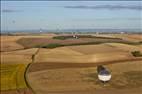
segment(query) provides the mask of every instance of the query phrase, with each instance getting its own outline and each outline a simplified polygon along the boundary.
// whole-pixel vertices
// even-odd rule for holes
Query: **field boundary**
[[[38,49],[37,50],[34,54],[33,54],[31,58],[32,60],[32,62],[28,64],[25,70],[24,75],[25,82],[27,86],[32,92],[33,94],[37,94],[36,93],[29,83],[28,78],[28,73],[31,66],[34,62],[36,54],[39,52],[40,48]]]
[[[28,81],[27,74],[29,66],[30,68],[31,63],[29,63],[26,68],[24,74],[25,84],[26,82],[27,87],[31,90],[33,94],[36,94],[32,87],[30,85]]]

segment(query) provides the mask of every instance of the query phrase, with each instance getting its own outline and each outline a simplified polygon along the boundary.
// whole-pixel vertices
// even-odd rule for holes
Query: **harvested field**
[[[124,60],[131,60],[135,59],[132,55],[125,53],[117,52],[116,54],[115,52],[113,53],[99,54],[89,55],[73,56],[53,56],[53,54],[51,55],[52,54],[48,55],[37,55],[35,61],[36,62],[50,62],[55,63],[53,62],[58,63],[56,62],[61,63],[73,63],[71,62],[78,63],[91,63],[106,62],[118,61],[121,60],[119,61]]]
[[[31,55],[35,54],[38,49],[39,48],[29,48],[31,49],[18,50],[14,51],[2,52],[2,54],[7,55],[7,54],[18,55]]]
[[[119,43],[117,44],[116,42],[116,45],[118,45],[118,47],[114,45],[108,44],[92,45],[77,46],[73,46],[63,47],[52,49],[40,49],[38,54],[37,54],[35,58],[35,62],[50,62],[67,63],[71,62],[70,63],[74,62],[75,63],[90,63],[105,62],[109,62],[123,60],[131,60],[136,58],[134,57],[133,57],[130,51],[132,49],[139,48],[135,50],[139,50],[141,49],[139,47],[135,46],[128,45],[123,44],[119,46]],[[123,45],[126,47],[124,49]]]
[[[129,52],[134,51],[141,51],[142,53],[142,47],[140,46],[134,45],[130,45],[117,43],[109,43],[107,44],[115,48],[120,50]]]
[[[1,47],[0,51],[3,52],[15,50],[22,49],[24,49],[24,47],[20,45],[15,42],[1,42]]]
[[[86,54],[91,54],[104,53],[115,52],[119,52],[123,51],[115,48],[116,47],[109,46],[105,44],[101,44],[99,45],[91,45],[77,46],[69,46],[68,48],[72,49],[72,50]]]
[[[119,46],[119,43],[117,44],[112,45],[108,43],[105,44],[95,45],[73,46],[63,47],[52,49],[44,49],[40,48],[39,53],[36,55],[35,60],[36,63],[32,64],[32,65],[29,70],[28,74],[29,84],[32,86],[33,90],[39,94],[47,94],[45,93],[54,94],[54,93],[61,94],[88,94],[88,92],[100,92],[97,94],[104,94],[102,93],[106,91],[103,89],[112,89],[110,92],[114,92],[115,90],[114,89],[123,88],[124,90],[125,91],[121,90],[117,92],[122,92],[122,94],[124,94],[129,91],[125,90],[129,88],[134,88],[134,90],[132,90],[132,94],[136,92],[135,89],[139,90],[142,86],[141,80],[137,81],[134,79],[141,79],[142,67],[141,68],[142,62],[142,58],[137,58],[133,57],[129,51],[138,47],[139,48],[138,46],[125,45],[126,49],[123,49],[123,44]],[[96,66],[99,64],[108,64],[110,65],[105,65],[111,70],[113,77],[110,83],[109,83],[104,87],[102,83],[97,79]],[[114,63],[115,64],[110,64],[110,63]],[[112,94],[114,93],[109,93]]]
[[[111,36],[115,36],[117,38],[121,38],[125,40],[136,42],[142,41],[142,34],[111,34]]]
[[[99,91],[100,92],[96,94],[103,94],[102,92],[104,92],[103,90],[105,89],[115,89],[120,90],[123,94],[127,93],[125,92],[125,89],[135,89],[136,87],[139,91],[142,86],[141,80],[142,78],[142,62],[140,61],[135,61],[133,62],[129,62],[121,63],[106,65],[111,71],[112,73],[112,80],[104,86],[103,85],[97,78],[96,67],[84,68],[66,68],[48,69],[49,68],[42,70],[33,72],[33,71],[28,73],[28,77],[30,85],[32,85],[34,90],[35,91],[39,94],[47,94],[45,93],[54,94],[54,93],[61,94],[87,94],[87,92],[85,93],[82,92],[86,91],[91,92]],[[126,92],[130,92],[131,94],[131,90],[129,91]],[[101,92],[98,90],[101,90],[103,91]],[[135,92],[133,91],[134,94],[135,94],[136,90]],[[137,93],[140,94],[141,94],[141,92]],[[44,62],[43,65],[44,67]],[[109,93],[112,94],[114,93]],[[124,89],[121,89],[122,88]]]
[[[14,41],[12,42],[16,41],[22,37],[23,36],[0,36],[2,42],[3,42]]]
[[[15,51],[20,49],[20,50],[24,49],[24,47],[16,42],[17,41],[22,38],[48,38],[46,39],[51,38],[56,35],[54,34],[46,34],[44,35],[27,35],[13,36],[15,35],[11,36],[0,36],[1,47],[0,51],[3,52],[11,51]]]
[[[96,67],[98,65],[105,65],[109,64],[118,63],[123,62],[121,63],[136,61],[142,61],[142,58],[138,58],[136,59],[131,59],[125,60],[113,61],[103,62],[89,63],[73,63],[67,62],[63,63],[57,62],[41,62],[43,63],[39,62],[41,63],[36,63],[32,64],[32,65],[29,70],[29,72],[39,71],[42,70],[51,69],[55,69],[70,68],[81,68]]]
[[[18,55],[10,54],[1,54],[1,63],[8,64],[13,64],[18,63],[16,64],[21,63],[30,63],[31,61],[31,56],[29,55],[20,55],[16,54]]]
[[[28,89],[24,81],[24,74],[26,66],[30,63],[35,62],[29,66],[27,80],[29,84],[37,94],[95,94],[110,94],[114,94],[115,91],[117,92],[115,94],[141,94],[142,82],[142,57],[134,57],[131,53],[131,51],[142,51],[142,47],[140,44],[136,45],[134,44],[140,39],[137,35],[130,37],[121,35],[117,36],[114,35],[113,37],[118,39],[112,39],[111,35],[109,35],[110,38],[106,38],[108,35],[102,37],[106,39],[100,38],[102,39],[94,38],[89,38],[69,39],[62,40],[56,39],[52,39],[56,35],[48,34],[46,35],[43,34],[39,35],[35,35],[5,36],[1,36],[2,40],[1,53],[1,78],[2,76],[1,83],[2,87],[1,88],[1,94],[31,94],[31,90]],[[104,86],[98,79],[96,71],[96,65],[104,64],[111,71],[112,75],[112,80]],[[67,47],[62,47],[51,49],[46,49],[47,45],[52,43],[57,44],[61,44]],[[93,43],[98,45],[88,45]],[[49,45],[52,46],[59,46],[57,45]],[[118,38],[124,38],[121,40]],[[125,39],[124,37],[129,37]],[[45,48],[41,47],[45,46]],[[137,93],[135,92],[140,91]],[[131,41],[132,38],[132,43]],[[34,48],[37,47],[39,48]]]
[[[20,49],[21,49],[25,48],[19,44],[16,43],[16,41],[22,37],[18,36],[20,37],[14,36],[1,36],[0,39],[1,37],[0,43],[1,41],[1,47],[0,51],[8,51]]]
[[[27,63],[25,64],[33,62],[32,61],[32,56],[35,54],[38,49],[39,48],[32,48],[30,49],[21,50],[6,52],[1,52],[1,63],[7,64],[6,63],[10,64],[21,63]]]
[[[47,55],[51,55],[49,54],[53,55],[52,54],[56,56],[62,56],[62,55],[66,56],[79,55],[84,55],[82,53],[75,51],[67,47],[60,47],[62,48],[48,49],[40,48],[38,55],[39,54],[40,55],[44,54]]]

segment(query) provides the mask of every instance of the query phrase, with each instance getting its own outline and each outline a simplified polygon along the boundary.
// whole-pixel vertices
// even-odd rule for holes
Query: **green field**
[[[101,39],[110,39],[123,40],[120,38],[116,38],[106,37],[102,37],[89,35],[76,35],[77,38],[88,38]],[[72,36],[74,35],[70,35],[66,36],[54,36],[53,39],[65,40],[68,39],[76,39]]]
[[[24,74],[27,64],[1,64],[0,71],[1,69],[0,73],[1,71],[1,86],[0,90],[8,90],[17,89],[26,88],[27,87],[25,82],[24,75]]]

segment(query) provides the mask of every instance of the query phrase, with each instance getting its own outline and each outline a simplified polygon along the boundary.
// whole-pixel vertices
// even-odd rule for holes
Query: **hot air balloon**
[[[104,83],[109,81],[111,78],[111,73],[108,71],[110,70],[108,70],[104,67],[102,65],[98,65],[100,66],[97,66],[98,78],[98,79]]]

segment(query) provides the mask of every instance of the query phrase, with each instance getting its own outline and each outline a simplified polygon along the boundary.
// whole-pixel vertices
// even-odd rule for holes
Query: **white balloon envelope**
[[[101,75],[99,74],[98,76],[99,80],[103,81],[104,82],[109,81],[111,79],[111,75],[110,74],[108,75]]]
[[[103,81],[104,82],[109,81],[111,79],[111,75],[109,71],[105,69],[103,70],[101,70],[98,75],[99,80]]]

